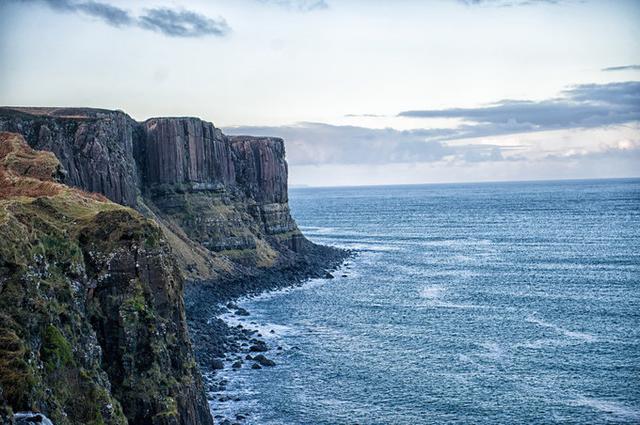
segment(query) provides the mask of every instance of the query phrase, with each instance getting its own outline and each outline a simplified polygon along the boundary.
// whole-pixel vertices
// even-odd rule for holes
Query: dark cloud
[[[215,20],[194,12],[186,10],[175,10],[166,8],[146,9],[146,13],[139,18],[139,25],[143,28],[159,32],[171,37],[199,37],[208,35],[223,36],[228,33],[230,29],[225,20],[221,18]]]
[[[575,86],[562,92],[563,97],[540,101],[518,100],[504,100],[487,106],[475,108],[454,108],[438,110],[412,110],[400,112],[399,116],[417,118],[454,118],[464,120],[465,124],[457,129],[466,137],[477,137],[491,135],[585,127],[590,127],[617,124],[640,120],[640,81],[604,84],[588,84]]]
[[[137,27],[161,33],[171,37],[188,37],[223,36],[231,30],[223,18],[213,19],[198,13],[183,9],[155,8],[147,9],[138,17],[134,16],[128,11],[108,3],[89,0],[12,0],[21,3],[39,3],[44,4],[57,11],[71,13],[79,13],[99,19],[108,24],[117,27]]]
[[[617,71],[636,70],[640,70],[640,65],[626,65],[622,66],[616,66],[604,68],[601,70],[605,72]]]
[[[373,164],[431,162],[446,159],[457,159],[467,161],[485,161],[502,160],[500,148],[486,145],[452,147],[433,139],[451,137],[456,131],[449,129],[423,129],[402,131],[390,128],[375,129],[353,126],[342,126],[319,123],[301,123],[296,125],[272,127],[248,126],[225,128],[226,133],[239,135],[243,134],[264,135],[281,137],[287,141],[287,159],[293,165],[324,164]]]
[[[324,0],[257,0],[261,2],[261,3],[274,5],[285,8],[305,12],[327,9],[329,8],[329,4]]]

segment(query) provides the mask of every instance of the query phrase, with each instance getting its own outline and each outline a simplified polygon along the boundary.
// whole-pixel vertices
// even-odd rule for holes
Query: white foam
[[[505,351],[503,347],[496,342],[489,341],[491,342],[484,342],[479,345],[487,351],[484,353],[480,354],[480,356],[491,359],[496,360],[500,359],[500,358],[504,357]]]
[[[422,298],[431,299],[436,299],[440,298],[446,289],[443,285],[433,285],[427,286],[422,288],[419,292],[419,296]]]
[[[328,227],[306,226],[300,226],[300,230],[306,233],[321,234],[332,234],[336,232],[335,228]]]
[[[598,340],[595,336],[588,333],[573,331],[566,329],[552,323],[547,322],[543,320],[537,318],[533,315],[529,315],[526,319],[528,322],[536,324],[540,326],[552,329],[559,333],[568,337],[574,339],[580,340],[586,342],[594,342]]]
[[[570,401],[570,404],[581,406],[589,407],[604,413],[621,418],[633,420],[640,420],[640,411],[629,407],[621,403],[613,401],[591,398],[583,396],[580,396]]]

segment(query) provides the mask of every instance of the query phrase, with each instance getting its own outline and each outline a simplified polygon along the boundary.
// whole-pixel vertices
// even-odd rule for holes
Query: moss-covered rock
[[[182,278],[159,228],[135,211],[108,201],[102,197],[66,187],[56,181],[60,170],[49,155],[30,150],[20,136],[0,132],[0,278],[0,414],[8,415],[9,410],[42,412],[57,424],[210,424],[211,420],[186,328],[182,295]]]

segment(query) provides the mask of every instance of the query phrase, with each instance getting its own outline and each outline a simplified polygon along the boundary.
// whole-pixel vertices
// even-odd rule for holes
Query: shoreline
[[[265,270],[250,276],[218,282],[191,282],[185,286],[184,295],[187,319],[193,349],[203,380],[207,400],[215,423],[228,424],[241,423],[250,417],[250,412],[234,413],[233,417],[226,417],[219,409],[211,408],[211,404],[230,403],[241,401],[238,397],[231,397],[226,391],[228,380],[223,377],[220,372],[248,368],[259,369],[276,365],[271,357],[283,352],[283,347],[271,347],[265,340],[265,336],[257,328],[259,324],[245,323],[232,324],[230,318],[251,318],[250,312],[235,303],[267,293],[290,288],[300,287],[314,279],[332,279],[334,272],[347,263],[349,259],[356,255],[355,251],[331,246],[315,245],[312,254],[305,263],[276,270]]]

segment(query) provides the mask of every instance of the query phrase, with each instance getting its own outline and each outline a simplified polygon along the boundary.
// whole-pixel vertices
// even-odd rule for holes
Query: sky
[[[0,0],[0,105],[27,106],[79,106],[121,109],[139,121],[156,116],[196,116],[213,123],[227,133],[277,136],[285,139],[291,184],[317,186],[465,182],[582,178],[640,177],[640,0],[201,0],[185,1],[145,0]]]

